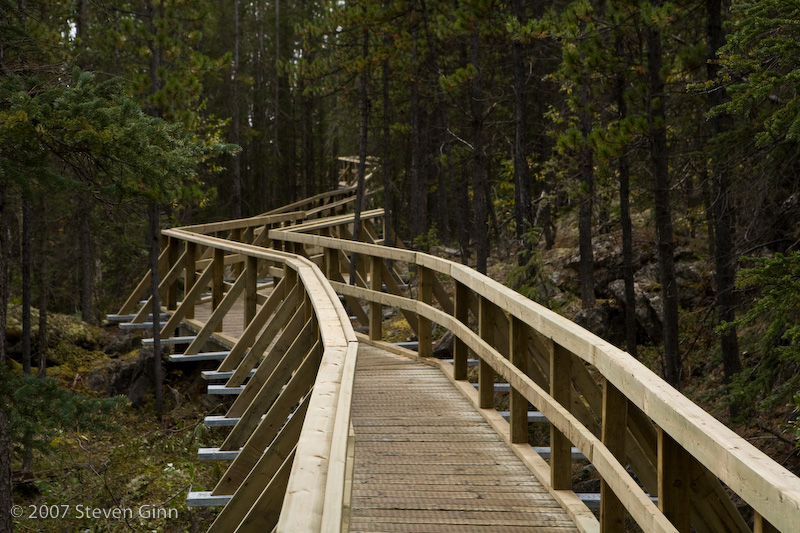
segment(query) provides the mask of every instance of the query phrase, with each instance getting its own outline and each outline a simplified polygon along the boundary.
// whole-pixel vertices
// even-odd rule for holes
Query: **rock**
[[[141,337],[134,335],[118,335],[105,347],[104,352],[112,357],[116,357],[130,352],[141,347]]]
[[[439,339],[434,348],[432,354],[433,357],[441,359],[453,358],[453,343],[454,337],[452,332],[448,331]]]
[[[624,320],[619,308],[608,301],[603,301],[595,307],[588,309],[581,309],[574,317],[574,322],[590,331],[596,335],[614,344],[619,345],[625,340]]]
[[[138,360],[131,362],[116,361],[102,369],[94,369],[87,379],[87,387],[98,392],[105,392],[108,396],[126,395],[133,406],[136,407],[142,404],[146,394],[152,393],[154,389],[154,380],[153,376],[154,356],[152,350],[141,350]]]
[[[661,303],[660,295],[651,297],[646,294],[638,283],[634,283],[634,288],[636,307],[636,319],[639,328],[650,341],[655,344],[660,343],[663,335],[662,326],[663,307]],[[610,291],[623,310],[626,304],[624,282],[621,278],[610,283],[608,287]],[[644,335],[636,335],[641,338]]]

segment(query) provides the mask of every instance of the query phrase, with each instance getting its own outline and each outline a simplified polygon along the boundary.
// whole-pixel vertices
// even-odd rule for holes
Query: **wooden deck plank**
[[[520,531],[563,533],[578,531],[565,512],[472,406],[437,368],[388,353],[362,343],[360,347],[352,410],[356,444],[350,531],[355,532]]]

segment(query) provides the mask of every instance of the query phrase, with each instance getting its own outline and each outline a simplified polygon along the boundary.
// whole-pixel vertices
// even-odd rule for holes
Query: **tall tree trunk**
[[[0,181],[0,365],[5,364],[7,353],[6,338],[7,316],[9,293],[9,258],[11,253],[8,224],[7,186],[4,181]]]
[[[31,332],[32,328],[31,319],[31,301],[32,297],[31,274],[32,267],[31,252],[31,219],[30,192],[24,192],[22,198],[22,248],[21,252],[22,260],[22,327],[23,331],[22,348],[22,364],[24,373],[30,375],[31,373],[32,359]]]
[[[239,34],[240,22],[239,0],[233,0],[234,14],[234,40],[232,81],[233,113],[232,142],[241,146],[241,107],[239,87],[240,55],[240,38]],[[242,199],[242,192],[243,188],[241,166],[241,156],[235,155],[232,162],[233,187],[231,216],[236,219],[242,218],[243,214]]]
[[[718,321],[731,324],[721,335],[721,343],[725,383],[730,383],[735,375],[741,371],[741,365],[736,328],[733,324],[735,317],[735,251],[733,239],[733,215],[732,196],[730,192],[730,179],[723,153],[718,148],[713,150],[712,171],[714,233],[715,237],[714,244],[717,292],[717,307]],[[717,62],[717,52],[724,42],[722,19],[722,0],[707,0],[707,28],[708,50],[707,75],[710,82],[715,82],[719,69]],[[730,126],[729,118],[718,114],[710,120],[712,138],[726,131]],[[708,107],[712,108],[723,103],[727,97],[723,87],[714,86],[708,96]],[[730,413],[732,417],[738,416],[739,405],[730,404]]]
[[[637,358],[637,332],[636,303],[633,258],[633,230],[630,209],[630,169],[627,154],[628,146],[623,146],[618,162],[620,205],[620,221],[622,233],[623,272],[625,307],[626,345],[628,353]],[[627,105],[625,97],[625,74],[620,72],[616,75],[615,88],[619,117],[622,122],[627,116]],[[617,56],[622,57],[623,44],[621,38],[616,41]]]
[[[654,182],[654,200],[660,282],[662,288],[665,377],[666,381],[677,388],[681,377],[681,363],[679,351],[678,324],[678,291],[675,273],[673,232],[671,215],[668,147],[664,108],[665,92],[665,83],[661,73],[663,62],[663,56],[660,30],[655,26],[649,26],[646,31],[648,54],[649,97],[648,120],[650,132],[650,156]]]
[[[513,156],[514,160],[515,210],[516,236],[522,249],[518,257],[518,265],[523,266],[529,262],[533,244],[529,239],[532,220],[532,209],[527,158],[527,106],[525,90],[525,71],[523,43],[516,39],[512,44],[512,65],[514,85],[514,116],[515,132]],[[512,14],[520,23],[524,23],[524,8],[522,0],[512,0],[511,5]]]
[[[153,368],[154,390],[157,417],[160,421],[163,413],[163,385],[162,362],[162,348],[160,334],[161,326],[160,322],[161,306],[159,290],[161,279],[158,263],[160,252],[160,210],[156,202],[151,202],[148,208],[149,232],[149,253],[151,277],[152,328],[154,364]]]
[[[90,220],[91,212],[91,201],[88,192],[80,192],[78,198],[78,208],[77,213],[79,230],[78,234],[81,273],[80,306],[82,320],[89,323],[94,323],[94,318],[92,300],[94,289],[94,275]]]
[[[391,75],[390,74],[390,62],[386,58],[382,63],[382,97],[383,101],[382,118],[382,154],[381,169],[383,185],[384,213],[384,244],[388,246],[394,246],[393,220],[394,212],[393,206],[392,173],[391,113],[390,90]],[[391,43],[391,36],[387,34],[384,40],[384,46],[389,47]],[[389,9],[389,0],[384,0],[384,9]]]
[[[487,180],[485,161],[483,150],[483,109],[481,104],[483,100],[480,61],[480,36],[477,28],[472,34],[470,41],[470,61],[476,69],[477,73],[469,85],[470,113],[473,151],[472,180],[474,203],[474,216],[473,225],[476,244],[476,270],[486,275],[489,250],[488,219],[489,215],[488,209]]]
[[[361,214],[364,200],[367,148],[368,122],[369,114],[367,97],[368,81],[367,60],[369,48],[369,34],[366,29],[363,36],[362,51],[363,66],[360,74],[359,93],[359,113],[360,117],[359,134],[359,162],[357,170],[357,190],[354,211],[353,241],[361,241]],[[358,257],[356,253],[352,253],[350,263],[350,284],[355,286],[357,267],[357,261]]]
[[[412,242],[425,231],[427,219],[427,184],[422,172],[421,120],[420,97],[418,76],[415,75],[410,88],[410,124],[411,128],[410,197],[409,210],[411,214],[409,222],[410,236]],[[411,32],[413,43],[411,62],[411,68],[418,72],[421,70],[419,64],[419,51],[416,43],[418,38],[417,2],[413,1],[411,10],[412,24]]]
[[[13,455],[10,424],[7,414],[4,409],[0,406],[0,531],[12,533],[14,525],[11,510],[13,501],[12,496],[13,485],[12,480],[12,459]]]
[[[47,316],[49,279],[48,278],[48,256],[47,219],[45,215],[47,212],[47,199],[45,195],[42,195],[41,202],[41,215],[38,267],[39,303],[38,301],[39,313],[37,346],[38,356],[38,377],[46,377],[46,372],[48,341]]]
[[[595,304],[593,247],[592,240],[592,218],[595,186],[594,181],[593,156],[589,141],[589,136],[591,132],[591,122],[588,109],[589,101],[588,86],[584,85],[580,86],[581,100],[580,125],[583,143],[580,152],[580,166],[581,184],[579,214],[579,243],[580,259],[579,263],[580,277],[581,301],[583,309],[593,308]]]

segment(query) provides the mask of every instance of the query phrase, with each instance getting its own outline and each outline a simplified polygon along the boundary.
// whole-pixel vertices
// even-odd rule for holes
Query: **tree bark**
[[[360,75],[359,90],[359,112],[360,116],[359,135],[359,162],[357,170],[357,180],[356,199],[354,209],[354,218],[353,241],[361,241],[361,215],[364,199],[367,149],[368,121],[369,117],[368,100],[368,75],[366,59],[369,51],[369,34],[366,29],[363,36],[362,51],[362,57],[365,61]],[[358,255],[352,252],[350,262],[350,284],[355,286]]]
[[[473,158],[472,167],[472,181],[474,204],[474,217],[473,222],[474,236],[476,243],[476,270],[486,275],[489,251],[488,218],[489,214],[488,209],[487,180],[483,144],[483,110],[481,104],[483,100],[480,69],[480,38],[477,28],[472,34],[470,41],[470,61],[477,71],[475,76],[469,84],[469,93],[471,120]]]
[[[623,146],[618,162],[620,205],[620,221],[622,234],[623,264],[623,274],[625,302],[626,348],[630,355],[637,357],[637,334],[636,301],[634,279],[633,254],[633,230],[630,212],[630,169],[627,154],[627,146]],[[625,98],[625,77],[623,73],[618,73],[615,80],[617,102],[620,122],[627,117],[627,104]],[[622,53],[622,44],[619,40],[616,45],[618,58]]]
[[[77,212],[79,233],[78,237],[81,271],[80,300],[81,316],[83,321],[90,323],[94,322],[92,299],[94,288],[94,276],[90,221],[91,209],[91,203],[88,192],[80,192],[78,199],[78,208]]]
[[[422,162],[420,103],[419,83],[418,76],[414,76],[410,89],[410,106],[409,110],[411,130],[410,197],[409,211],[413,214],[409,220],[410,237],[413,245],[414,240],[425,231],[427,216],[427,189],[426,182],[423,177],[421,168]],[[412,5],[412,27],[411,32],[414,43],[412,51],[411,68],[419,70],[419,54],[416,42],[418,37],[417,6],[416,0]]]
[[[7,353],[6,338],[7,316],[9,293],[9,258],[11,252],[8,231],[7,185],[2,181],[0,181],[0,365],[5,364]]]
[[[32,265],[31,254],[31,219],[30,192],[24,192],[22,198],[22,248],[21,252],[22,258],[22,327],[23,331],[22,348],[22,364],[24,373],[30,375],[31,373],[32,359],[31,333],[32,328],[31,319],[31,301],[32,297],[31,274]]]
[[[383,101],[382,118],[382,146],[381,151],[382,155],[381,168],[383,187],[384,219],[384,245],[394,247],[393,224],[394,209],[392,203],[393,199],[392,182],[392,154],[391,131],[391,116],[390,85],[391,79],[389,62],[386,58],[382,63],[382,97]],[[387,34],[384,40],[384,46],[389,47],[391,43],[391,36]],[[384,9],[389,9],[389,0],[384,0]]]
[[[12,482],[12,452],[11,430],[9,420],[7,414],[3,408],[0,408],[0,531],[12,533],[14,525],[11,510],[13,501],[12,496],[13,485]]]
[[[523,266],[528,264],[532,250],[533,244],[530,240],[530,228],[532,216],[532,209],[527,158],[527,112],[526,105],[524,51],[523,45],[518,39],[512,43],[512,65],[514,85],[514,116],[515,132],[513,156],[514,163],[515,209],[516,237],[521,246],[521,252],[518,256],[518,265]],[[520,23],[524,22],[524,8],[522,0],[512,0],[511,5],[512,14]]]
[[[48,255],[47,220],[45,214],[47,211],[47,199],[45,195],[42,195],[40,235],[38,266],[39,302],[38,301],[39,313],[37,346],[38,356],[38,377],[42,378],[46,376],[46,372],[48,341],[47,316],[49,279],[48,272],[48,263],[47,259]]]
[[[158,263],[160,251],[160,210],[156,202],[151,202],[148,208],[149,232],[149,253],[151,276],[152,327],[154,364],[153,370],[154,384],[154,390],[157,418],[161,420],[163,413],[163,386],[162,363],[162,348],[160,334],[160,316],[161,306],[159,290],[161,279]]]
[[[592,240],[592,220],[594,193],[593,155],[589,143],[589,136],[591,132],[591,123],[588,110],[589,96],[589,88],[585,84],[580,87],[582,108],[580,114],[580,125],[583,143],[580,152],[580,170],[581,180],[579,214],[579,245],[580,259],[579,263],[581,298],[582,309],[594,308],[595,304],[593,247]]]
[[[734,323],[735,319],[735,283],[736,257],[733,239],[733,208],[729,174],[721,150],[715,149],[712,161],[713,212],[714,226],[714,252],[716,272],[718,321],[730,324],[721,335],[721,343],[724,377],[726,383],[730,383],[735,375],[741,371],[737,333]],[[724,35],[722,23],[722,0],[707,0],[707,42],[708,51],[707,74],[709,80],[715,83],[719,69],[717,62],[717,52],[724,43]],[[721,114],[710,119],[712,138],[726,131],[730,125],[729,119]],[[708,95],[708,107],[712,108],[723,103],[727,97],[724,88],[715,85]],[[738,415],[739,407],[731,403],[730,413],[733,418]]]
[[[660,30],[655,26],[649,26],[646,31],[648,62],[649,94],[648,120],[650,132],[650,156],[654,182],[654,202],[658,252],[659,274],[662,289],[663,313],[664,321],[663,325],[665,376],[666,381],[677,388],[681,377],[681,363],[679,351],[678,326],[678,291],[674,263],[674,245],[671,212],[668,148],[664,109],[665,83],[661,73],[663,62],[663,55]]]
[[[239,0],[233,0],[234,34],[234,43],[232,73],[232,91],[233,107],[232,142],[241,146],[241,107],[239,87],[240,55],[240,49],[239,31],[240,23]],[[234,155],[232,160],[233,188],[231,214],[234,219],[242,218],[243,209],[242,202],[242,192],[243,188],[241,168],[241,159],[238,155]]]

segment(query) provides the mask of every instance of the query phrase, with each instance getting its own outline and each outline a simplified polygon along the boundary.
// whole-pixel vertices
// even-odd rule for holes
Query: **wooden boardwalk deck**
[[[350,532],[556,532],[561,533],[577,531],[569,517],[474,408],[438,369],[361,343],[353,399],[353,423],[356,441]]]

